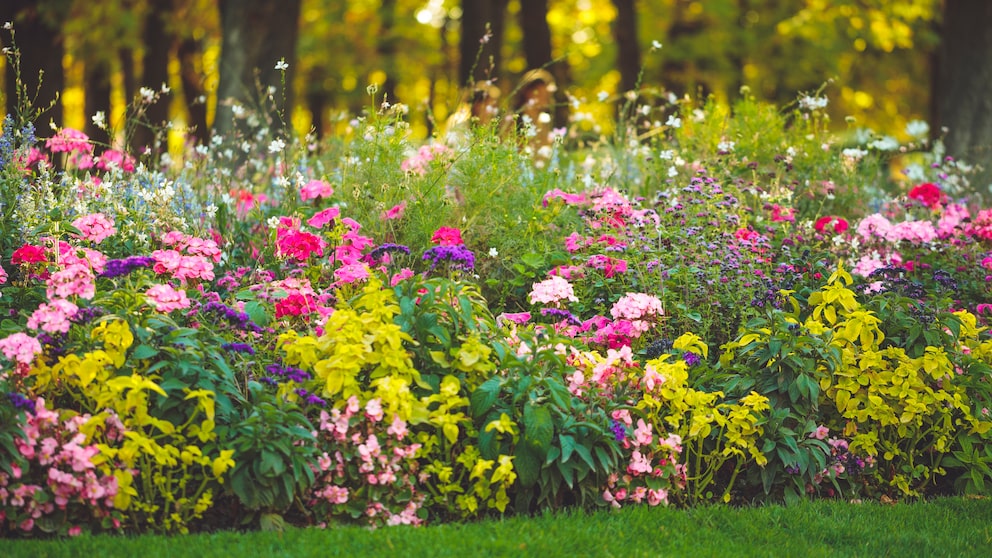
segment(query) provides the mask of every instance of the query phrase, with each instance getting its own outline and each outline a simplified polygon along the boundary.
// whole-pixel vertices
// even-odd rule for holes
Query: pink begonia
[[[857,227],[857,232],[865,241],[870,240],[874,237],[880,239],[889,240],[892,227],[891,222],[881,214],[875,213],[864,218],[860,221]]]
[[[651,473],[652,469],[651,464],[647,457],[637,450],[633,450],[630,462],[627,467],[627,472],[634,475]]]
[[[370,400],[366,403],[365,410],[366,416],[373,422],[380,422],[383,418],[383,410],[381,404],[381,399],[375,398]]]
[[[27,322],[28,329],[40,329],[49,333],[64,333],[68,332],[71,326],[70,319],[78,313],[78,308],[75,304],[63,299],[54,299],[47,303],[43,303],[32,313]]]
[[[307,224],[318,229],[331,222],[339,216],[340,212],[339,208],[337,206],[333,206],[320,211],[315,214],[307,220]]]
[[[655,506],[659,505],[663,503],[668,503],[668,492],[664,489],[660,488],[658,489],[648,489],[647,494],[647,501],[650,506]]]
[[[145,295],[152,306],[159,312],[167,313],[175,310],[189,308],[190,302],[184,290],[177,290],[170,285],[166,284],[159,284],[152,287],[145,291]]]
[[[634,438],[637,445],[644,446],[652,444],[654,439],[652,431],[652,425],[649,423],[645,423],[643,419],[638,419],[636,428],[634,432]]]
[[[402,202],[383,212],[382,217],[383,220],[391,220],[398,219],[402,218],[405,212],[406,207],[406,203]]]
[[[303,201],[332,196],[334,191],[332,185],[320,180],[311,180],[300,189],[300,194]]]
[[[17,332],[6,337],[0,340],[0,350],[9,360],[24,364],[31,364],[34,360],[35,356],[42,352],[42,347],[39,340],[22,332]]]
[[[822,440],[826,439],[829,434],[829,428],[825,426],[820,425],[809,435],[810,437],[818,440]]]
[[[940,218],[936,227],[938,235],[942,238],[948,238],[954,236],[962,229],[964,224],[970,219],[970,214],[968,208],[956,203],[948,204]]]
[[[575,296],[573,286],[564,278],[557,276],[553,276],[548,279],[534,284],[529,295],[530,302],[533,304],[542,303],[546,304],[557,303],[564,300],[577,302],[578,298]]]
[[[50,299],[65,298],[75,295],[85,299],[92,299],[95,294],[95,276],[90,268],[83,264],[75,263],[51,275],[46,282],[47,290],[47,295]]]
[[[90,143],[89,138],[85,133],[71,128],[63,128],[56,133],[56,135],[46,141],[46,146],[48,150],[54,153],[63,152],[72,152],[91,153],[94,146]]]
[[[404,280],[414,276],[414,274],[412,270],[408,268],[403,268],[398,272],[391,277],[390,282],[390,286],[394,287]]]
[[[624,318],[630,320],[637,320],[649,317],[660,316],[664,314],[661,301],[657,297],[643,293],[627,293],[616,302],[611,309],[611,315],[616,319]]]
[[[992,208],[980,210],[971,223],[966,227],[965,232],[970,235],[986,240],[992,240]]]
[[[368,267],[364,264],[351,264],[340,267],[334,271],[334,275],[337,279],[339,283],[353,283],[357,281],[361,281],[369,278],[370,274]]]
[[[930,221],[904,221],[894,225],[890,231],[888,239],[894,241],[901,240],[916,244],[931,242],[937,238],[937,232]]]
[[[83,238],[97,244],[116,233],[115,224],[113,220],[108,218],[102,213],[92,213],[75,219],[72,223],[73,227],[79,230],[82,237]]]
[[[8,280],[8,275],[2,265],[0,265],[0,284],[5,284]]]

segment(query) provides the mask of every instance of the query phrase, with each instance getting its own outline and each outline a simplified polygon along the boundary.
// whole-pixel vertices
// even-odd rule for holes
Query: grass
[[[779,557],[894,556],[959,557],[992,555],[992,500],[954,497],[913,504],[869,504],[855,505],[834,501],[814,501],[787,508],[775,506],[742,509],[725,506],[700,507],[687,510],[639,507],[612,512],[548,514],[532,518],[519,517],[467,524],[449,524],[420,528],[396,527],[373,531],[355,527],[324,529],[290,529],[284,532],[223,532],[170,537],[149,535],[137,537],[91,536],[60,540],[0,540],[0,555],[7,557],[140,557],[144,558],[256,556],[425,556],[436,557],[497,556],[619,556],[625,557],[688,556]]]

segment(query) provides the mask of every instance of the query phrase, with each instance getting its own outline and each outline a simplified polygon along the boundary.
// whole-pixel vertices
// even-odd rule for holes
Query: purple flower
[[[687,366],[690,367],[694,366],[699,363],[701,359],[699,355],[690,351],[683,354],[683,359]]]
[[[255,351],[251,345],[244,343],[235,343],[225,343],[221,345],[222,349],[229,352],[240,353],[245,353],[249,355],[254,355]]]
[[[615,420],[611,420],[611,429],[617,442],[623,442],[626,436],[626,431],[624,425],[620,421],[613,419]]]
[[[10,392],[6,395],[15,409],[22,409],[33,415],[35,412],[35,402],[22,394],[15,392]]]
[[[429,271],[433,271],[437,267],[443,263],[447,263],[449,269],[454,270],[471,271],[474,267],[474,256],[473,252],[462,245],[439,245],[431,248],[424,252],[423,256],[423,260],[431,262]]]
[[[113,278],[129,274],[136,269],[151,267],[155,262],[154,258],[147,256],[131,256],[121,259],[109,260],[106,264],[104,271],[98,277]]]

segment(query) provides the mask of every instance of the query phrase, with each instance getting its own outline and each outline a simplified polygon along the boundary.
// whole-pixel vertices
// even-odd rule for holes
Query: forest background
[[[636,90],[643,100],[690,96],[734,100],[744,88],[756,97],[786,106],[805,93],[826,96],[837,131],[855,133],[870,130],[905,140],[907,122],[928,121],[932,139],[943,138],[951,155],[992,169],[992,1],[968,0],[279,0],[6,0],[0,8],[0,21],[14,23],[21,75],[35,106],[50,106],[41,123],[83,129],[95,142],[140,150],[154,142],[154,130],[167,126],[173,150],[190,140],[206,141],[212,132],[229,132],[235,104],[258,105],[269,96],[288,125],[319,138],[346,130],[351,117],[372,105],[367,86],[374,85],[378,100],[408,105],[412,133],[429,138],[457,107],[472,84],[489,80],[507,99],[527,71],[544,67],[558,83],[556,126],[567,122],[592,133],[608,133],[628,92]],[[14,68],[8,62],[4,76],[6,111],[15,110]],[[124,137],[126,121],[145,122]],[[99,127],[92,116],[104,113],[109,126]],[[982,187],[989,182],[987,170],[972,183]],[[154,92],[155,103],[136,102]],[[604,97],[613,103],[586,102]]]

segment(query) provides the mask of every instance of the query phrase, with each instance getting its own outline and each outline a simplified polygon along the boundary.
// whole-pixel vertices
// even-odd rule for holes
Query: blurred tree
[[[214,128],[219,133],[226,134],[234,130],[234,104],[238,103],[262,111],[264,116],[273,118],[272,125],[279,127],[289,125],[293,104],[293,88],[282,85],[292,85],[295,72],[295,56],[299,27],[301,0],[285,0],[279,3],[266,0],[218,0],[223,43],[219,65],[220,79]],[[288,66],[277,69],[276,64],[283,59]],[[270,113],[268,109],[274,105],[276,112]]]
[[[945,0],[941,30],[942,40],[935,81],[936,103],[935,124],[947,128],[946,142],[948,153],[969,163],[978,163],[984,168],[975,178],[974,184],[986,195],[989,191],[988,187],[992,182],[992,83],[992,3],[987,0]]]
[[[508,0],[462,0],[459,75],[459,82],[463,86],[476,82],[498,77],[501,70],[501,54],[504,35],[505,17]]]
[[[170,16],[174,8],[172,0],[148,0],[148,8],[143,19],[143,54],[142,58],[140,86],[159,92],[159,97],[157,101],[148,105],[138,105],[143,114],[137,115],[139,122],[135,127],[130,140],[130,148],[139,151],[145,147],[152,147],[155,139],[156,129],[162,128],[164,123],[170,120],[170,103],[171,97],[168,92],[169,76],[168,66],[176,41],[170,30]],[[133,102],[138,91],[125,87],[125,99],[129,102]]]
[[[617,45],[617,65],[621,77],[620,84],[622,91],[635,91],[638,86],[638,79],[641,69],[640,47],[638,43],[637,30],[637,19],[635,5],[635,0],[612,0],[617,12],[613,27],[613,32]]]
[[[568,119],[568,104],[565,92],[570,80],[570,74],[567,62],[563,59],[554,59],[552,52],[552,39],[550,26],[548,22],[548,0],[524,0],[518,13],[518,19],[522,32],[523,49],[528,69],[546,68],[556,80],[554,95],[555,102],[554,121],[556,126],[566,126]]]
[[[64,36],[61,31],[63,19],[71,0],[4,0],[0,5],[0,23],[13,22],[19,56],[20,76],[28,101],[33,101],[33,108],[47,108],[51,104],[51,110],[44,115],[45,122],[50,121],[61,127],[63,123],[63,107],[60,96],[65,84],[65,76],[62,63],[65,50]],[[6,113],[12,113],[18,109],[15,68],[10,64],[6,65],[5,87]]]

